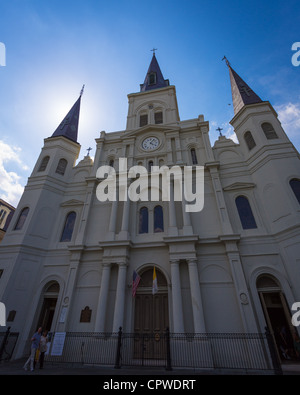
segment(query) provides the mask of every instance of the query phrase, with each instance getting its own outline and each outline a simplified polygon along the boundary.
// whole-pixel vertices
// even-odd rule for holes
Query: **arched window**
[[[64,175],[65,173],[65,172],[67,165],[67,160],[63,158],[59,160],[56,170],[56,174],[57,173],[61,175]]]
[[[45,156],[42,161],[38,170],[38,172],[40,172],[45,171],[48,164],[50,158],[49,156]]]
[[[197,165],[198,164],[196,152],[194,147],[193,149],[192,147],[191,152],[192,164],[195,165]]]
[[[155,124],[159,124],[163,123],[163,113],[160,111],[156,112],[155,111],[154,116]]]
[[[275,139],[279,138],[278,137],[273,127],[270,123],[264,123],[261,125],[265,135],[268,140]]]
[[[140,117],[140,121],[139,125],[140,127],[144,126],[148,124],[148,114],[141,114]]]
[[[156,206],[154,209],[154,232],[156,233],[165,231],[164,230],[164,225],[163,214],[163,210],[161,206]]]
[[[236,205],[239,215],[240,219],[243,229],[250,229],[257,228],[256,222],[250,205],[248,199],[244,196],[238,196],[235,200]]]
[[[21,230],[27,217],[29,212],[29,208],[27,207],[21,211],[21,212],[19,216],[16,224],[14,230]]]
[[[151,169],[153,165],[154,165],[152,160],[151,159],[148,163],[148,172],[151,172],[152,169]]]
[[[60,242],[67,242],[71,241],[75,223],[76,217],[76,213],[74,212],[70,212],[67,216],[65,222],[63,230],[61,237]]]
[[[293,179],[291,179],[289,183],[300,205],[300,180],[295,178]]]
[[[139,234],[148,233],[148,208],[144,207],[142,207],[139,212]]]
[[[114,167],[114,160],[112,159],[109,160],[109,165],[110,167]]]
[[[249,150],[253,149],[256,145],[255,141],[250,131],[248,131],[244,134],[244,138],[246,143]]]
[[[153,72],[149,74],[149,85],[153,85],[156,84],[156,72]]]

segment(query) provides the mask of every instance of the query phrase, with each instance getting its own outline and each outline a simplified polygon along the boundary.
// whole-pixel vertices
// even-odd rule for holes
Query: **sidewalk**
[[[29,376],[44,375],[94,375],[121,376],[129,375],[152,376],[168,376],[172,375],[179,376],[206,375],[274,375],[274,372],[270,371],[254,371],[250,370],[246,371],[242,370],[200,369],[191,369],[175,368],[168,372],[165,368],[156,368],[140,367],[136,368],[132,367],[122,367],[118,370],[111,366],[98,366],[98,365],[55,363],[45,362],[44,369],[40,369],[38,368],[32,372],[30,370],[25,371],[23,367],[26,359],[17,360],[0,364],[0,375],[25,375]],[[287,364],[282,365],[283,375],[300,375],[300,364]]]

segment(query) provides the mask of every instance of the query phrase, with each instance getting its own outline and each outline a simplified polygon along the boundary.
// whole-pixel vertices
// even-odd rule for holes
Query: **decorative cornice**
[[[232,184],[231,184],[223,188],[224,191],[229,191],[245,189],[251,189],[255,187],[256,185],[253,183],[241,182],[237,182]]]

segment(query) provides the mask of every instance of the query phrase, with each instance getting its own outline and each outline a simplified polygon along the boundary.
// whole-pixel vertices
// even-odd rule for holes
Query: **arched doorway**
[[[146,269],[140,273],[141,279],[135,296],[134,321],[135,345],[134,353],[136,358],[142,357],[145,358],[165,358],[165,344],[164,337],[165,331],[169,326],[168,297],[168,292],[167,281],[164,275],[159,269],[155,268],[157,277],[158,291],[154,295],[152,294],[153,274],[154,267]]]
[[[274,338],[276,345],[279,358],[282,362],[290,360],[297,359],[294,347],[294,337],[296,332],[291,322],[291,317],[284,293],[282,291],[279,282],[272,275],[262,275],[258,277],[256,284],[267,325]]]
[[[57,301],[59,292],[59,284],[56,282],[51,282],[46,285],[43,292],[42,297],[42,306],[39,318],[37,327],[41,327],[47,331],[51,331],[51,328],[55,311]]]

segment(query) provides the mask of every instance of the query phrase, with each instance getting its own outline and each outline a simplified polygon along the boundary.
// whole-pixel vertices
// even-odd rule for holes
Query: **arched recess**
[[[135,335],[134,357],[141,358],[143,352],[143,358],[149,359],[154,358],[165,358],[165,343],[163,339],[163,335],[166,329],[169,325],[168,298],[168,286],[166,277],[160,269],[155,266],[158,290],[153,296],[152,290],[154,266],[148,266],[139,271],[140,280],[134,300],[134,329]]]
[[[296,352],[294,348],[294,339],[297,332],[291,321],[291,315],[286,296],[278,279],[269,273],[261,273],[256,280],[256,287],[267,326],[273,337],[276,345],[278,356],[282,362],[290,360],[297,359]]]
[[[58,281],[49,281],[44,287],[41,296],[41,310],[39,316],[37,327],[42,327],[44,330],[53,331],[54,322],[53,318],[54,318],[55,311],[59,294],[60,288]]]

